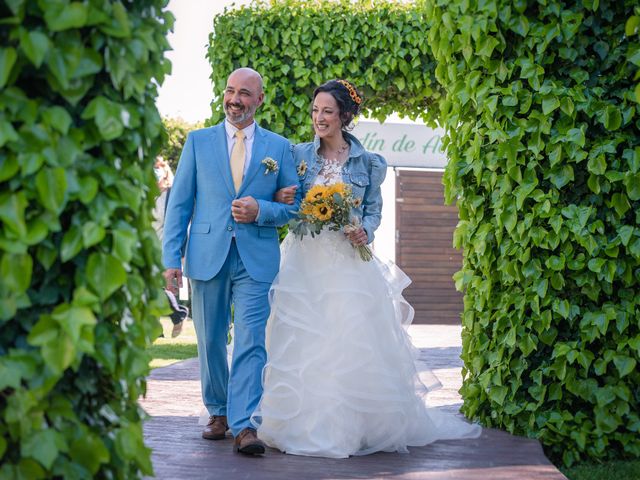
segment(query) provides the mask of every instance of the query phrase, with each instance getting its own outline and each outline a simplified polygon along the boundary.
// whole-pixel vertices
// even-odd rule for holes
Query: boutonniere
[[[307,164],[305,160],[302,160],[298,166],[297,169],[297,173],[299,177],[301,177],[305,175],[307,168]]]
[[[265,170],[264,174],[272,173],[276,173],[278,171],[279,167],[277,161],[270,157],[266,157],[268,158],[263,159],[261,163],[265,165]]]

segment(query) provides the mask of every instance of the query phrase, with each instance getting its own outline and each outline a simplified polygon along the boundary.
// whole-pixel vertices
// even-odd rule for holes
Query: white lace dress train
[[[382,451],[407,452],[407,446],[421,446],[437,440],[478,437],[481,429],[450,414],[427,408],[423,397],[429,389],[419,380],[414,360],[417,353],[406,331],[413,318],[413,308],[402,298],[402,291],[411,281],[395,264],[375,258],[369,262],[362,261],[355,250],[341,232],[324,231],[316,237],[306,236],[301,240],[290,235],[283,241],[281,268],[270,292],[271,313],[267,326],[266,342],[268,358],[263,377],[264,391],[260,405],[252,418],[260,438],[270,446],[291,454],[340,458]]]

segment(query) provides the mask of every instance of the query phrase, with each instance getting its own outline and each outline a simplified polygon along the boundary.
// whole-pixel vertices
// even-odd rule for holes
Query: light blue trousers
[[[262,394],[261,374],[266,361],[265,338],[266,321],[269,315],[268,293],[271,283],[254,281],[248,274],[241,260],[234,239],[224,265],[216,276],[207,281],[191,280],[192,294],[192,312],[197,338],[203,401],[210,415],[226,415],[231,432],[235,437],[243,428],[251,427],[250,416],[256,408]],[[227,344],[232,302],[234,306],[233,354],[230,371],[227,362]]]

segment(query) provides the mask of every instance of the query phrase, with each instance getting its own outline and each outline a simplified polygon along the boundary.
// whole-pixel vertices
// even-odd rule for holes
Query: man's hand
[[[355,246],[362,246],[367,244],[368,239],[366,231],[361,227],[347,233],[345,231],[345,234],[351,243]]]
[[[181,269],[177,268],[169,268],[164,271],[163,275],[165,279],[166,285],[166,289],[170,291],[177,296],[179,288],[183,287],[182,278],[182,273]]]
[[[292,186],[285,187],[277,191],[274,196],[274,201],[280,203],[291,205],[294,203],[295,196],[298,185],[290,185]]]
[[[258,203],[253,197],[249,196],[235,199],[231,205],[231,212],[234,219],[237,223],[251,223],[256,220],[258,213]]]

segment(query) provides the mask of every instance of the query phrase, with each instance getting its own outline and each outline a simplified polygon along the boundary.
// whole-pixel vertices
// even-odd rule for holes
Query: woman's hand
[[[345,233],[350,242],[355,246],[363,246],[367,244],[368,238],[366,231],[361,227],[351,230]]]
[[[274,201],[280,203],[291,205],[294,203],[295,196],[298,185],[292,185],[291,186],[285,187],[277,191],[274,196]]]

